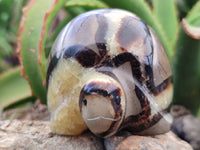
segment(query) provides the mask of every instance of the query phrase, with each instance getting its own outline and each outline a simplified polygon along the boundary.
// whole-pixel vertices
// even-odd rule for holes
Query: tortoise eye
[[[82,101],[85,106],[87,105],[87,99],[85,98],[83,98]]]
[[[120,96],[117,95],[115,98],[115,101],[117,105],[120,105],[120,100],[121,102]]]

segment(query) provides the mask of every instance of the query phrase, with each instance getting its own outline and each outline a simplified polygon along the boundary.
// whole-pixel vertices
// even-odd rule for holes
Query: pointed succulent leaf
[[[9,69],[9,70],[5,72],[0,75],[0,105],[3,109],[13,104],[21,101],[32,96],[31,90],[26,80],[21,76],[20,72],[21,68],[20,67],[16,67],[16,68]]]
[[[178,33],[178,20],[176,12],[177,12],[174,0],[153,0],[153,11],[161,26],[168,41],[170,45],[171,49],[174,49],[175,44],[177,39]]]

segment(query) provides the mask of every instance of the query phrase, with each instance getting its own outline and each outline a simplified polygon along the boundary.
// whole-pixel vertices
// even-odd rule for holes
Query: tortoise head
[[[88,82],[82,89],[80,96],[79,104],[81,113],[84,120],[90,130],[90,131],[99,136],[104,137],[110,136],[114,134],[117,131],[123,120],[125,112],[125,100],[122,89],[121,88],[119,84],[118,85],[116,81],[109,79],[105,79],[101,80],[96,79]]]

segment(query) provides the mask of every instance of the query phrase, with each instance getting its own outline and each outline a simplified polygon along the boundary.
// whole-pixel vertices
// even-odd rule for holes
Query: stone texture
[[[158,135],[153,137],[147,136],[141,136],[131,135],[128,131],[123,131],[114,136],[111,137],[104,140],[99,138],[95,136],[89,132],[85,132],[83,135],[77,136],[61,136],[51,133],[48,122],[44,121],[38,121],[8,120],[0,121],[0,150],[50,150],[63,150],[67,149],[72,150],[115,150],[158,150],[192,150],[192,147],[187,143],[179,139],[171,132],[162,135]]]
[[[170,131],[170,132],[161,135],[157,135],[153,137],[151,136],[139,136],[135,135],[129,136],[121,141],[122,142],[119,142],[119,138],[124,136],[122,135],[117,138],[118,137],[111,137],[110,143],[120,143],[118,144],[110,144],[112,146],[108,147],[107,145],[110,145],[108,144],[106,145],[105,146],[106,150],[192,150],[192,147],[186,142],[179,139],[175,136],[175,134]]]
[[[36,120],[49,121],[50,117],[47,107],[47,105],[42,104],[38,99],[34,104],[30,103],[28,103],[25,107],[21,108],[10,109],[4,112],[0,115],[0,120],[9,120],[7,119],[11,120],[15,119],[26,120]]]
[[[82,135],[78,136],[62,136],[54,134],[50,131],[48,120],[49,120],[49,114],[46,105],[42,105],[38,100],[30,109],[26,110],[10,110],[3,113],[1,118],[0,125],[0,150],[63,150],[124,150],[177,150],[191,150],[192,148],[188,143],[178,138],[171,132],[162,135],[158,135],[153,137],[149,136],[142,136],[132,135],[127,131],[122,131],[111,137],[103,140],[95,136],[88,131]],[[175,109],[172,115],[175,116],[184,116],[190,114],[188,111],[186,111]],[[16,116],[17,120],[4,120],[9,118],[13,118],[13,116]],[[186,124],[195,124],[196,121],[192,120],[195,122],[189,122]],[[183,126],[177,126],[178,130],[183,128]],[[191,135],[188,129],[187,131],[188,137]],[[179,121],[177,124],[181,124]],[[198,141],[199,138],[195,140]],[[20,114],[18,115],[14,115],[15,114]]]
[[[94,136],[90,133],[86,133],[80,136],[61,136],[53,134],[51,132],[48,125],[48,122],[31,121],[9,120],[5,121],[0,121],[0,150],[63,150],[67,149],[72,150],[77,150],[81,149],[88,150],[100,150],[104,149],[102,139],[98,138]]]
[[[197,118],[195,117],[185,108],[182,106],[176,105],[171,108],[171,113],[174,119],[174,121],[172,127],[172,131],[178,135],[178,136],[184,140],[188,141],[192,146],[195,150],[200,150],[200,118]]]
[[[117,147],[120,142],[129,136],[132,136],[130,135],[132,134],[127,131],[122,131],[116,134],[116,135],[105,139],[104,141],[104,145],[106,150],[113,150]]]

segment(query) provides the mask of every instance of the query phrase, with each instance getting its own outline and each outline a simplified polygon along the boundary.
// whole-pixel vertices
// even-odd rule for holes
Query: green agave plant
[[[18,45],[18,54],[21,65],[21,73],[24,78],[20,76],[20,67],[9,69],[0,76],[0,104],[5,108],[12,104],[18,103],[27,100],[32,100],[36,98],[40,99],[43,103],[46,103],[46,90],[45,86],[46,82],[46,75],[47,59],[50,48],[53,42],[60,31],[67,23],[76,16],[88,10],[104,8],[118,8],[130,11],[136,14],[152,27],[162,42],[170,60],[173,71],[174,95],[174,103],[184,105],[192,111],[196,115],[200,116],[200,1],[196,0],[137,0],[57,0],[30,0],[24,8],[21,23],[19,28]],[[59,19],[58,14],[63,13],[64,11],[64,18]],[[0,56],[3,56],[2,51],[1,51]],[[21,0],[21,4],[25,2]],[[12,92],[16,94],[9,94]]]

